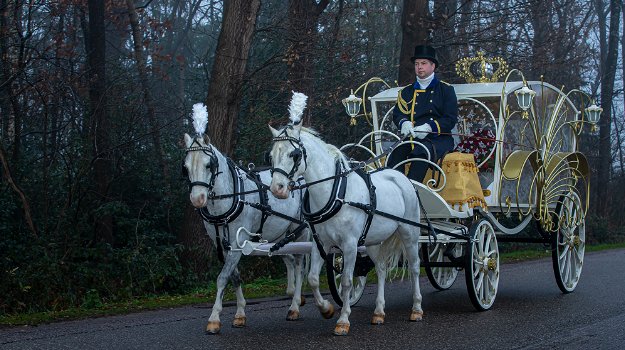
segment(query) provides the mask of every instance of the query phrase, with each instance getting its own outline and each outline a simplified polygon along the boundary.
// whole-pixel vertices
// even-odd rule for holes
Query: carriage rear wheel
[[[500,266],[499,261],[499,254],[496,236],[493,226],[485,219],[480,219],[472,224],[470,228],[470,237],[473,239],[467,244],[466,263],[465,274],[468,293],[471,301],[475,308],[480,311],[488,310],[494,303],[498,287]]]
[[[426,243],[421,246],[422,258],[424,261],[424,266],[428,279],[435,289],[445,290],[450,288],[456,280],[458,273],[458,267],[433,267],[429,266],[429,262],[452,262],[452,259],[461,257],[463,252],[463,245],[455,243],[438,243],[434,244]]]
[[[553,268],[558,286],[563,293],[570,293],[576,288],[582,271],[585,248],[585,219],[581,207],[581,202],[579,196],[573,192],[568,195],[562,197],[556,209],[556,213],[558,214],[557,231],[553,232],[551,239]]]
[[[342,253],[329,253],[326,257],[326,268],[328,284],[330,291],[335,302],[342,307],[344,302],[341,296],[342,296],[341,278],[343,273],[343,257]],[[357,261],[352,282],[352,289],[349,298],[349,305],[353,306],[359,301],[363,294],[366,283],[366,275],[373,265],[369,257],[364,257],[359,255]]]

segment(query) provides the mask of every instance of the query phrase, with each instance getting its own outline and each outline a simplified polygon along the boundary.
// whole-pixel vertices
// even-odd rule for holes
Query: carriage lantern
[[[519,89],[514,92],[517,98],[517,102],[519,106],[523,111],[523,118],[528,118],[528,110],[531,106],[533,98],[536,94],[536,92],[528,87],[526,83],[524,83],[523,88]]]
[[[600,118],[600,114],[602,113],[603,109],[595,104],[594,102],[591,106],[585,109],[586,115],[587,113],[588,122],[592,125],[591,130],[592,132],[596,131],[596,125],[598,122]]]
[[[355,118],[358,114],[360,110],[362,99],[355,96],[353,90],[352,90],[348,98],[343,99],[342,102],[345,107],[347,113],[351,118],[350,125],[356,125],[356,120]]]

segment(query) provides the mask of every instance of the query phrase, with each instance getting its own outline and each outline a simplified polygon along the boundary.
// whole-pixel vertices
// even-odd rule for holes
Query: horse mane
[[[345,155],[337,147],[326,142],[322,140],[318,132],[314,129],[305,127],[301,127],[300,137],[302,134],[310,136],[310,138],[321,143],[331,155],[340,160],[346,168],[350,167],[349,163]]]

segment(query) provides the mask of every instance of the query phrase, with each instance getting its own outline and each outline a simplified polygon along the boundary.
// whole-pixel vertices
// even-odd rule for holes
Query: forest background
[[[220,267],[217,256],[205,236],[201,220],[189,203],[187,181],[179,174],[184,152],[182,135],[193,131],[188,119],[192,104],[203,101],[209,108],[208,134],[221,151],[235,159],[260,164],[271,140],[266,124],[284,125],[291,90],[302,91],[310,97],[304,124],[315,127],[329,143],[337,145],[355,141],[369,129],[365,122],[351,127],[340,101],[368,78],[378,76],[393,84],[408,84],[415,76],[409,59],[415,44],[428,43],[436,47],[442,64],[438,74],[449,83],[463,82],[454,74],[454,62],[483,50],[487,56],[500,56],[531,80],[543,79],[557,87],[581,88],[595,98],[604,109],[598,133],[585,135],[580,145],[592,164],[592,193],[587,232],[588,244],[622,241],[625,236],[625,201],[625,175],[623,95],[625,46],[623,4],[616,0],[333,0],[138,0],[84,0],[30,1],[0,0],[0,154],[2,182],[0,188],[0,314],[58,310],[94,301],[118,301],[144,295],[183,293],[214,279]],[[243,279],[282,274],[281,266],[269,259],[244,260]]]

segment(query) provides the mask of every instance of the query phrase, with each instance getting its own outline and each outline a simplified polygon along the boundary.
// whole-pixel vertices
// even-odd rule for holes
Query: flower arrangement
[[[494,147],[496,138],[494,133],[491,129],[480,127],[479,128],[471,130],[471,135],[463,137],[460,143],[456,147],[456,151],[473,154],[477,165],[483,162],[489,155],[493,147]],[[478,168],[481,171],[485,171],[494,169],[495,155],[492,154],[488,161]]]

